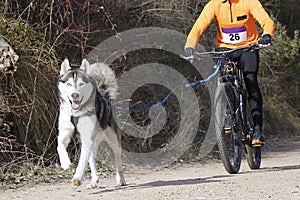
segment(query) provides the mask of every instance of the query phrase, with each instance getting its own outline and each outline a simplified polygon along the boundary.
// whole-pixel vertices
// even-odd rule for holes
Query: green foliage
[[[278,21],[276,24],[276,28],[275,39],[273,43],[273,46],[268,55],[268,62],[272,67],[273,68],[280,70],[280,68],[284,68],[293,67],[292,65],[299,54],[300,44],[299,30],[294,31],[294,38],[289,37],[285,28]]]
[[[299,78],[300,74],[299,61],[300,57],[299,55],[300,45],[299,30],[294,31],[294,38],[289,37],[285,27],[275,19],[274,19],[276,26],[275,37],[273,41],[273,45],[265,50],[261,51],[261,75],[260,81],[264,99],[265,121],[265,127],[269,132],[282,134],[282,130],[292,133],[295,128],[299,126],[299,121],[300,111],[296,109],[300,107],[299,97],[300,95],[300,80]]]

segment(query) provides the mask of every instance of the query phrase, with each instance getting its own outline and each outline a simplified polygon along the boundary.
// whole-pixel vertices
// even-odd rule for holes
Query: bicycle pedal
[[[257,143],[252,143],[252,146],[255,147],[261,147],[265,145],[265,143],[261,142]]]
[[[232,133],[231,129],[224,129],[224,133],[227,134],[231,134]]]

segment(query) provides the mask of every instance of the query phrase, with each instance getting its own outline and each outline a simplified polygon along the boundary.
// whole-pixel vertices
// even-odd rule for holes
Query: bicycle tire
[[[218,149],[219,147],[220,156],[223,162],[224,167],[229,174],[235,174],[239,171],[241,163],[242,147],[241,134],[239,130],[237,131],[234,130],[234,124],[232,124],[231,133],[225,133],[224,128],[226,113],[228,117],[228,107],[230,111],[230,117],[235,121],[235,112],[236,102],[238,99],[237,92],[231,83],[220,83],[216,89],[215,98],[215,113],[214,111],[215,117],[215,131],[217,139]]]
[[[253,144],[245,144],[245,148],[247,161],[248,165],[250,168],[251,169],[258,169],[260,168],[261,160],[261,147],[255,147],[251,145]]]
[[[259,169],[261,164],[261,147],[256,147],[252,145],[253,133],[253,119],[252,117],[250,108],[248,103],[246,101],[245,103],[246,115],[246,119],[248,130],[244,130],[247,131],[248,131],[247,136],[247,137],[244,143],[246,158],[248,165],[250,168],[251,169]],[[245,99],[247,95],[247,91],[245,90],[244,90],[244,95]]]

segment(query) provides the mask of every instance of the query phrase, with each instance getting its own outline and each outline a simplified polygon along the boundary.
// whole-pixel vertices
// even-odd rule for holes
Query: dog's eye
[[[83,86],[84,84],[85,83],[80,83],[79,86]]]
[[[71,83],[67,83],[67,86],[72,86],[72,84]]]

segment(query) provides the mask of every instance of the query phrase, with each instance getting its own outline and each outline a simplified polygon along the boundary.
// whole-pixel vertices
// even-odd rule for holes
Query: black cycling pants
[[[243,70],[243,75],[247,91],[248,91],[248,98],[254,124],[254,126],[258,126],[262,127],[263,123],[262,108],[262,97],[260,89],[258,84],[257,77],[258,70],[259,66],[259,54],[258,50],[249,51],[241,50],[240,51],[236,51],[229,55],[233,61],[238,61]]]

